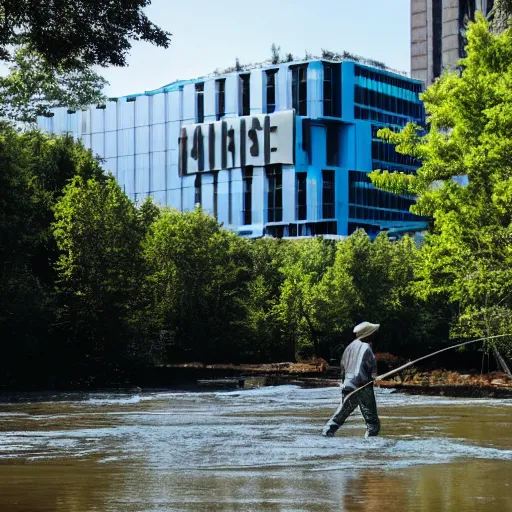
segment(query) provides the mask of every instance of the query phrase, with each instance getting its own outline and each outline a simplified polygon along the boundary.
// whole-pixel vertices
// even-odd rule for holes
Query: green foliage
[[[323,327],[319,319],[323,302],[323,296],[319,294],[318,287],[325,273],[332,264],[334,256],[334,247],[332,243],[319,238],[308,240],[300,240],[291,242],[284,255],[280,271],[284,278],[280,291],[280,298],[277,308],[290,349],[291,357],[295,357],[298,353],[313,355],[319,355],[319,331]]]
[[[95,371],[112,371],[126,356],[129,337],[126,320],[129,308],[134,304],[142,272],[141,242],[144,234],[135,206],[121,190],[115,179],[111,177],[102,181],[93,178],[86,180],[78,175],[64,188],[64,194],[55,206],[54,238],[61,253],[56,265],[58,299],[57,322],[75,358],[75,363],[86,365],[88,370],[94,367]]]
[[[32,364],[41,364],[40,358],[48,360],[52,351],[49,334],[54,322],[53,310],[55,299],[54,288],[55,275],[53,267],[58,257],[58,251],[51,230],[51,224],[54,220],[53,207],[62,194],[62,189],[74,175],[103,178],[103,172],[90,153],[70,137],[53,137],[34,131],[19,133],[9,124],[3,123],[0,128],[0,158],[2,162],[0,208],[0,278],[3,285],[3,292],[0,298],[0,337],[5,343],[1,366],[5,365],[14,374],[19,366],[29,369]]]
[[[276,45],[274,42],[271,47],[271,63],[274,65],[279,64],[281,60],[280,55],[280,53],[281,47]]]
[[[250,263],[248,241],[221,229],[216,220],[198,209],[185,213],[164,209],[151,227],[144,243],[144,255],[149,269],[148,288],[152,297],[151,308],[155,329],[172,342],[169,347],[169,354],[178,359],[223,360],[237,357],[237,352],[243,352],[243,337],[237,336],[242,308],[242,300],[247,292],[247,283]]]
[[[348,239],[337,244],[334,264],[326,273],[319,287],[320,310],[326,331],[338,334],[340,339],[347,340],[354,325],[363,321],[369,321],[382,324],[382,333],[379,337],[378,351],[385,350],[398,354],[414,352],[431,341],[436,324],[429,313],[431,309],[430,305],[415,298],[411,289],[419,254],[413,240],[407,237],[397,242],[391,242],[383,232],[372,243],[363,230],[358,230]],[[436,320],[441,320],[441,312]]]
[[[29,47],[54,66],[63,65],[71,69],[88,67],[92,65],[105,66],[109,65],[122,66],[126,65],[126,56],[131,47],[131,39],[145,41],[166,48],[170,45],[170,34],[159,28],[148,19],[143,9],[151,4],[151,0],[133,0],[129,2],[122,0],[62,0],[58,2],[50,2],[42,0],[0,0],[0,12],[2,19],[2,30],[0,34],[0,60],[10,60],[12,50],[21,44]]]
[[[89,68],[68,69],[59,65],[55,66],[51,65],[39,54],[25,46],[16,50],[7,76],[0,77],[0,115],[17,121],[34,122],[37,116],[45,113],[55,107],[65,107],[69,109],[77,110],[92,104],[102,104],[106,99],[102,92],[104,86],[108,84],[106,80]]]
[[[399,134],[383,131],[383,137],[398,144],[397,151],[418,157],[422,164],[415,178],[375,172],[371,178],[376,185],[391,190],[400,189],[418,195],[417,205],[413,207],[413,212],[433,217],[434,224],[421,253],[416,290],[420,297],[444,296],[459,310],[452,334],[460,336],[478,336],[511,332],[512,284],[512,223],[512,162],[510,149],[512,145],[512,30],[508,29],[501,35],[491,35],[487,20],[477,13],[476,22],[469,25],[467,57],[461,61],[462,74],[446,73],[427,90],[422,96],[428,116],[429,131],[423,136],[417,127],[410,125]],[[460,186],[459,176],[467,176],[468,186]]]

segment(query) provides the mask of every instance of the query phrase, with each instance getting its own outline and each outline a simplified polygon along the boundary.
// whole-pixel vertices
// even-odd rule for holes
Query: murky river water
[[[135,395],[67,395],[31,402],[0,404],[0,512],[31,511],[94,512],[155,512],[175,510],[241,510],[425,512],[448,511],[512,511],[512,400],[475,400],[423,397],[377,392],[383,435],[369,440],[363,439],[364,425],[359,413],[352,416],[335,438],[322,438],[318,432],[338,404],[339,389],[312,389],[283,386],[234,392],[204,393],[142,393]]]

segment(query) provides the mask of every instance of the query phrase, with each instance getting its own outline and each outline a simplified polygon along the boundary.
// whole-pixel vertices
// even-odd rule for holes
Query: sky
[[[106,68],[96,69],[111,83],[105,90],[106,96],[117,97],[154,89],[178,79],[187,79],[209,74],[218,68],[223,69],[233,65],[237,56],[241,63],[260,62],[269,58],[272,42],[281,47],[282,54],[291,53],[302,58],[306,52],[320,56],[322,48],[337,52],[346,51],[386,63],[389,67],[403,71],[410,72],[410,0],[279,0],[254,0],[248,3],[237,0],[153,0],[145,10],[150,19],[162,28],[173,34],[170,49],[161,49],[146,43],[134,42],[125,68]]]

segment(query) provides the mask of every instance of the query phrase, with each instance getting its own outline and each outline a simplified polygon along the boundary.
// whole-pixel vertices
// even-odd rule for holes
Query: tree
[[[495,33],[501,33],[507,29],[509,24],[509,21],[512,15],[512,0],[495,0],[493,9],[492,14],[492,28]]]
[[[148,270],[147,291],[151,296],[151,313],[148,317],[156,333],[168,340],[168,355],[184,360],[197,359],[204,361],[225,361],[229,358],[238,359],[244,352],[243,338],[239,329],[243,322],[243,299],[246,295],[250,264],[249,241],[220,228],[216,220],[199,209],[185,213],[164,209],[157,220],[152,224],[144,243],[144,254]]]
[[[75,143],[71,137],[55,137],[36,131],[18,133],[10,124],[3,123],[0,129],[0,157],[2,162],[0,208],[0,279],[4,287],[0,299],[0,339],[5,342],[2,361],[13,375],[23,368],[23,373],[32,375],[40,370],[40,365],[55,353],[48,332],[55,322],[53,313],[55,272],[53,267],[58,257],[58,250],[52,235],[51,225],[54,220],[53,207],[61,196],[64,187],[73,176],[78,175],[87,179],[94,176],[98,179],[105,179],[101,169],[91,153],[85,150],[81,143]]]
[[[36,121],[36,116],[44,114],[52,108],[59,107],[65,107],[69,109],[78,110],[92,104],[102,104],[106,99],[102,91],[104,86],[108,84],[106,80],[89,68],[71,69],[64,68],[60,65],[52,66],[39,54],[25,46],[17,49],[14,54],[13,61],[7,76],[0,78],[0,115],[17,121],[32,122]]]
[[[321,324],[318,320],[320,313],[317,287],[326,272],[333,263],[334,252],[332,243],[319,238],[314,239],[291,242],[284,256],[280,271],[284,278],[280,292],[280,298],[277,307],[290,348],[289,353],[293,358],[299,353],[320,356],[319,335]]]
[[[19,45],[26,45],[47,61],[52,66],[63,66],[69,69],[83,69],[92,65],[109,66],[125,66],[127,54],[131,47],[130,40],[142,40],[166,48],[170,45],[170,34],[152,23],[144,13],[143,8],[151,4],[150,0],[66,0],[51,2],[44,0],[0,0],[0,13],[2,20],[2,29],[0,33],[0,60],[12,60],[12,50]]]
[[[512,29],[508,29],[501,35],[490,34],[490,24],[477,12],[476,22],[469,25],[467,57],[460,62],[462,74],[446,73],[427,90],[422,97],[428,116],[428,132],[424,135],[418,126],[408,125],[399,135],[385,129],[378,133],[385,139],[397,145],[397,151],[418,157],[422,165],[415,176],[375,171],[371,177],[375,185],[388,190],[418,195],[418,201],[411,211],[432,217],[433,227],[422,250],[417,291],[420,297],[445,296],[459,310],[452,333],[458,336],[487,336],[512,332],[512,304],[512,170],[510,152],[512,145]],[[512,344],[507,342],[509,352]]]
[[[61,253],[56,265],[58,301],[57,324],[59,333],[65,341],[64,348],[76,370],[83,377],[98,374],[112,375],[120,366],[127,364],[130,335],[127,318],[131,306],[135,303],[138,285],[143,276],[141,244],[144,233],[135,206],[123,192],[112,176],[103,181],[93,178],[86,180],[77,175],[65,188],[64,194],[55,206],[54,236]]]
[[[271,47],[271,62],[274,66],[275,65],[279,64],[281,60],[280,55],[280,53],[281,47],[276,45],[274,42]]]
[[[280,271],[286,254],[290,246],[290,242],[272,238],[265,238],[252,241],[250,245],[251,263],[251,276],[247,284],[247,294],[241,298],[243,309],[240,324],[240,330],[246,340],[246,357],[248,361],[266,362],[281,361],[289,357],[290,352],[278,307],[284,276]]]
[[[398,355],[406,353],[410,354],[425,347],[432,339],[436,324],[432,317],[435,310],[431,304],[420,302],[411,291],[411,285],[414,281],[414,272],[418,257],[418,251],[412,239],[406,237],[397,242],[391,242],[385,233],[379,234],[373,242],[363,230],[358,230],[349,238],[337,243],[334,263],[327,271],[316,289],[317,313],[318,322],[331,336],[332,342],[339,348],[339,343],[350,341],[352,337],[351,332],[354,326],[364,320],[384,325],[378,341],[378,351],[388,350]],[[434,320],[440,320],[441,314]]]

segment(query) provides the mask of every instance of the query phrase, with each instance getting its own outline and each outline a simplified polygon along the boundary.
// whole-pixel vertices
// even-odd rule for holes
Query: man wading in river
[[[370,345],[370,341],[381,325],[364,322],[355,327],[353,331],[356,338],[344,351],[341,362],[342,380],[342,401],[337,410],[322,431],[322,436],[333,437],[338,429],[355,409],[359,405],[367,427],[365,437],[376,436],[380,429],[380,422],[378,417],[373,385],[368,385],[345,399],[350,393],[371,381],[377,376],[376,359]]]

